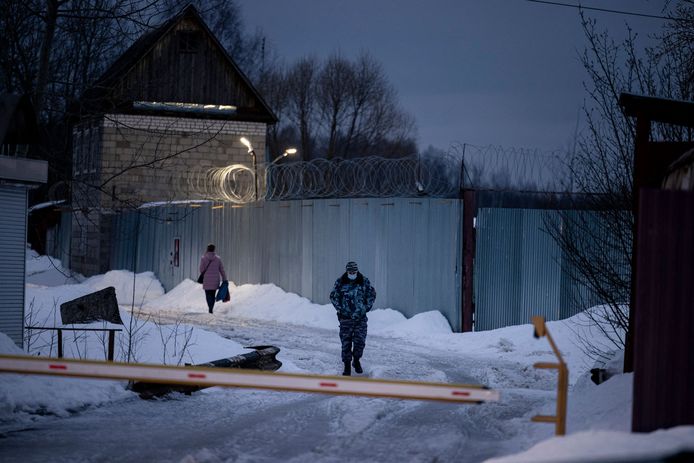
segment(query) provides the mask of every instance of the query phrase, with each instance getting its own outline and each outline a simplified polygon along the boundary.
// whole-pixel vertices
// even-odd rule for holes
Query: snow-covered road
[[[567,414],[567,436],[553,438],[553,425],[529,421],[536,414],[550,415],[556,412],[556,373],[533,368],[533,363],[557,360],[545,339],[534,339],[530,323],[482,332],[454,333],[440,311],[424,310],[410,318],[386,306],[369,312],[369,335],[363,363],[367,374],[374,378],[481,384],[501,392],[501,401],[476,405],[239,389],[210,388],[190,396],[178,395],[146,402],[125,389],[123,382],[0,373],[0,462],[94,461],[265,462],[475,462],[487,459],[507,463],[534,461],[553,462],[651,460],[693,450],[694,426],[684,426],[652,433],[630,433],[633,374],[621,374],[623,350],[612,350],[607,326],[595,326],[589,321],[605,308],[598,306],[568,319],[546,323],[570,370],[570,390]],[[230,286],[232,303],[216,305],[214,317],[208,314],[199,284],[187,279],[167,293],[151,271],[135,275],[119,269],[89,278],[65,279],[60,263],[27,250],[27,271],[33,281],[26,286],[27,323],[60,326],[59,304],[113,286],[119,301],[130,301],[141,316],[133,317],[123,305],[120,313],[125,325],[116,342],[116,359],[124,361],[135,346],[133,361],[157,364],[198,363],[247,352],[242,346],[272,344],[281,348],[282,371],[332,375],[341,372],[337,323],[333,306],[317,304],[271,284]],[[0,354],[55,356],[55,336],[49,332],[28,332],[22,350],[4,333],[0,333]],[[104,359],[106,339],[92,334],[64,338],[65,357]],[[601,364],[613,377],[598,386],[591,382],[589,370],[596,364],[586,346],[605,348],[607,362]],[[97,321],[90,327],[101,328],[111,326]]]
[[[413,343],[411,339],[369,335],[363,361],[365,373],[372,377],[476,384],[503,385],[501,402],[478,405],[467,405],[312,394],[213,388],[189,396],[175,395],[163,400],[143,401],[134,396],[96,408],[78,411],[66,418],[40,420],[30,428],[7,430],[0,440],[0,453],[5,461],[186,461],[190,462],[241,461],[362,461],[404,462],[459,461],[474,462],[524,449],[519,431],[537,428],[531,434],[552,434],[551,426],[531,424],[528,417],[554,398],[554,384],[549,377],[530,375],[520,363],[498,360],[492,366],[472,356]],[[324,374],[337,374],[341,367],[337,331],[266,321],[233,320],[201,314],[184,314],[185,322],[200,326],[244,345],[273,344],[283,349],[279,356],[288,370]]]

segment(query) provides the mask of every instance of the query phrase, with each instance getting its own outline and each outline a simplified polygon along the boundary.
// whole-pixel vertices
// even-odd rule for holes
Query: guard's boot
[[[363,370],[361,366],[360,361],[358,358],[355,358],[353,362],[354,369],[356,373],[361,374],[363,373]]]
[[[346,362],[344,362],[344,370],[342,374],[342,375],[347,376],[351,376],[351,371],[350,362],[348,361]]]

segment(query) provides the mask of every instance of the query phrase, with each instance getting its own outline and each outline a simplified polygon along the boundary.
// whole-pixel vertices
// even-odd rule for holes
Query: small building
[[[195,7],[190,5],[159,27],[141,37],[117,59],[81,99],[80,116],[73,129],[73,156],[71,269],[86,275],[98,274],[109,270],[112,213],[134,208],[145,202],[189,199],[193,191],[191,177],[212,168],[238,164],[252,166],[249,151],[239,140],[245,136],[262,158],[265,151],[267,126],[276,122],[274,114],[204,22]]]
[[[694,336],[694,197],[691,180],[693,161],[694,141],[652,140],[651,133],[653,124],[659,123],[694,130],[694,102],[625,94],[621,95],[619,102],[627,116],[636,118],[633,191],[636,228],[634,236],[630,333],[625,354],[625,369],[633,365],[634,379],[632,421],[632,432],[646,432],[683,425],[694,425],[694,356],[691,349]]]
[[[28,190],[47,182],[48,162],[28,158],[32,153],[32,147],[38,136],[37,124],[33,107],[28,96],[5,95],[0,98],[0,135],[2,142],[0,146],[0,207],[2,211],[0,225],[0,331],[9,336],[18,346],[23,347],[24,306],[25,302],[25,273],[27,230]]]

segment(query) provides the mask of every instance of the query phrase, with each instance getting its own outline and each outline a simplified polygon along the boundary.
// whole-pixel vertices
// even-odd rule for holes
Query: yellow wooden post
[[[568,369],[563,361],[559,370],[557,404],[557,421],[555,435],[566,435],[566,422],[568,395]]]
[[[532,422],[540,422],[555,423],[555,435],[565,435],[566,431],[566,413],[568,398],[568,368],[562,358],[560,352],[546,327],[544,317],[539,316],[535,316],[531,318],[534,326],[534,336],[537,338],[546,336],[551,347],[558,359],[558,363],[540,362],[534,364],[534,367],[540,369],[558,369],[557,411],[555,416],[545,415],[537,415],[532,417]]]

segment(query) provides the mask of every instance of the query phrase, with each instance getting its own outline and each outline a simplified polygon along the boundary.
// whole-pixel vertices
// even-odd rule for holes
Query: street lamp
[[[255,201],[258,202],[258,193],[257,170],[257,165],[256,154],[252,147],[250,142],[246,137],[241,137],[240,142],[248,149],[248,153],[252,156],[253,163],[254,177],[254,189]]]
[[[298,149],[292,148],[287,148],[282,155],[276,157],[270,164],[271,165],[275,163],[281,159],[287,157],[288,155],[292,155],[296,153]]]
[[[266,186],[268,194],[268,197],[274,197],[275,189],[277,182],[279,182],[281,175],[278,173],[273,171],[273,165],[280,160],[288,156],[296,153],[298,149],[292,148],[287,148],[282,154],[278,156],[271,162],[267,166],[265,172]],[[269,188],[272,187],[272,190]]]

